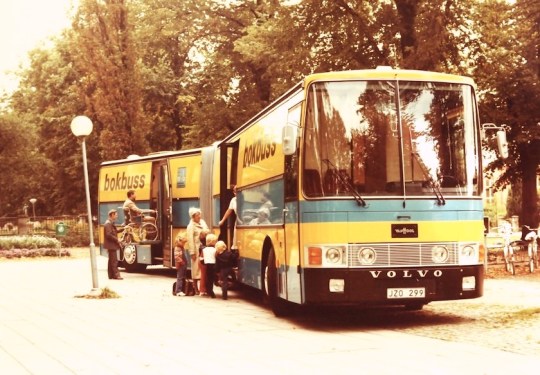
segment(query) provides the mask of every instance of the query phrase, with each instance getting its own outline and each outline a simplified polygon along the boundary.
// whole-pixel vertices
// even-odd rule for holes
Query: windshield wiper
[[[322,159],[322,161],[326,163],[329,167],[335,170],[335,174],[340,183],[346,186],[352,194],[355,200],[359,206],[366,207],[366,202],[361,196],[356,189],[349,176],[344,176],[337,168],[329,159]]]
[[[424,175],[428,181],[429,184],[435,194],[437,201],[437,203],[439,206],[447,204],[446,203],[445,199],[440,189],[439,183],[435,181],[431,175],[429,174],[429,170],[421,158],[416,150],[411,153],[420,166]]]

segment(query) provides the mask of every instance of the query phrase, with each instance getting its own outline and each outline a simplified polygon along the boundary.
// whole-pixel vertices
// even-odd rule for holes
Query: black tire
[[[405,310],[410,311],[418,311],[423,309],[424,305],[423,303],[412,303],[410,304],[406,304],[405,306]]]
[[[272,247],[269,252],[265,269],[266,272],[264,273],[263,278],[266,274],[267,279],[265,284],[263,280],[263,288],[268,290],[265,290],[267,298],[273,312],[276,317],[280,317],[290,315],[292,311],[292,307],[290,303],[282,299],[278,295],[278,279],[276,263],[276,258],[275,253]]]

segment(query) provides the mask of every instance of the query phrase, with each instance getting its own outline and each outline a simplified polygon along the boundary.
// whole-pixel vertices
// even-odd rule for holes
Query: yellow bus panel
[[[172,158],[169,160],[169,164],[171,176],[172,190],[172,198],[198,197],[200,193],[201,159],[200,153],[195,155],[191,155]]]
[[[283,174],[284,162],[284,156],[282,151],[281,136],[282,126],[285,125],[287,113],[284,107],[284,112],[281,110],[274,112],[249,128],[245,132],[240,139],[239,150],[238,171],[238,185],[244,186],[260,182]]]
[[[99,180],[99,198],[100,202],[106,202],[125,201],[128,190],[135,190],[137,195],[138,200],[150,200],[151,175],[152,162],[136,162],[134,163],[112,166],[105,166],[101,168]]]

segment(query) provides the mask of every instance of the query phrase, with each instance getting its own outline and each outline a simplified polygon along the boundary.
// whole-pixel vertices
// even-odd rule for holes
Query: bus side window
[[[303,181],[304,188],[304,192],[307,196],[312,197],[318,197],[322,196],[322,190],[321,177],[319,171],[315,169],[306,169],[304,172],[304,183]]]

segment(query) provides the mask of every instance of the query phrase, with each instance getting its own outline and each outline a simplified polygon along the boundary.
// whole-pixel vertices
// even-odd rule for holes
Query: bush
[[[0,257],[4,257],[9,259],[16,258],[28,257],[32,258],[42,256],[53,256],[70,255],[68,251],[64,249],[61,249],[61,243],[57,239],[49,237],[34,235],[30,236],[6,236],[0,237]]]
[[[23,236],[6,236],[0,237],[0,250],[23,249],[58,248],[62,247],[60,241],[54,238],[36,235],[30,235],[26,236],[22,235]]]
[[[26,257],[27,258],[32,258],[46,256],[71,256],[70,252],[66,249],[54,248],[43,248],[41,249],[16,249],[4,250],[0,249],[0,258],[5,258],[9,259]]]
[[[83,247],[89,245],[89,235],[88,231],[83,231],[69,230],[65,236],[59,238],[60,243],[64,247]],[[98,233],[94,232],[94,243],[97,244],[98,240],[97,234]]]

